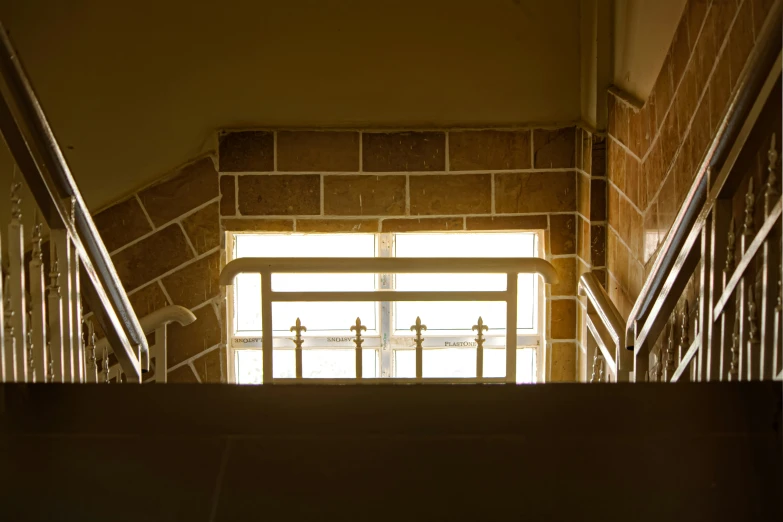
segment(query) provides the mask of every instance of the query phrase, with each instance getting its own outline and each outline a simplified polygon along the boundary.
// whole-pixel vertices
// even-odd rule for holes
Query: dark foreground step
[[[783,467],[780,383],[714,384],[365,386],[86,385],[0,385],[0,521],[54,520],[83,521],[361,521],[628,520],[783,520]]]

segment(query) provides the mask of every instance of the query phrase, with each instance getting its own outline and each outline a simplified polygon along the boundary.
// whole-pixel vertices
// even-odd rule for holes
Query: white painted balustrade
[[[783,335],[781,331],[783,238],[781,232],[781,179],[777,136],[782,129],[770,126],[770,118],[762,118],[767,107],[780,111],[773,99],[781,94],[774,87],[780,82],[783,59],[780,49],[781,33],[781,2],[775,3],[775,13],[760,33],[753,52],[739,78],[737,90],[722,121],[717,122],[718,133],[699,166],[695,179],[653,264],[641,292],[630,313],[622,333],[620,316],[590,273],[581,278],[580,287],[598,313],[588,315],[587,324],[591,333],[588,340],[599,344],[593,378],[600,380],[603,364],[619,381],[623,371],[629,371],[632,382],[783,380]],[[768,143],[764,173],[759,171],[759,162],[754,160],[760,138]],[[632,354],[633,360],[626,366],[625,355]],[[624,343],[630,351],[621,354]],[[738,213],[739,202],[745,203]]]
[[[220,285],[232,285],[236,276],[242,273],[259,273],[261,282],[261,314],[263,383],[301,383],[303,378],[301,368],[302,332],[307,330],[298,319],[291,331],[297,334],[293,341],[296,347],[296,378],[273,378],[272,302],[324,302],[467,301],[496,301],[506,303],[506,376],[498,378],[483,377],[483,332],[488,330],[481,317],[473,328],[477,333],[477,377],[473,379],[460,379],[460,382],[478,382],[485,383],[516,382],[518,274],[531,273],[540,275],[546,284],[557,283],[557,272],[548,261],[538,258],[376,258],[242,258],[230,261],[220,274]],[[312,291],[282,292],[272,290],[272,277],[274,273],[320,274],[351,273],[394,274],[456,274],[506,274],[506,290],[494,291],[405,291],[387,290],[365,291]],[[426,328],[419,319],[411,329],[416,332],[416,377],[411,379],[401,378],[366,379],[362,375],[362,333],[367,329],[358,318],[350,330],[355,336],[356,379],[307,379],[308,382],[336,383],[405,382],[422,382],[422,333]],[[427,378],[426,382],[438,382],[438,379]]]
[[[11,219],[7,231],[3,231],[8,259],[2,264],[4,275],[0,284],[2,307],[0,318],[0,382],[87,382],[82,315],[82,298],[107,336],[129,382],[139,382],[149,362],[147,341],[120,282],[115,269],[80,193],[7,32],[0,23],[0,131],[15,163],[13,182],[10,195]],[[41,220],[35,219],[32,245],[26,245],[21,206],[22,179],[32,195]],[[41,246],[44,222],[49,232],[49,270],[47,274]],[[25,262],[26,246],[30,246],[31,261]]]
[[[174,323],[186,326],[196,321],[196,317],[189,309],[176,305],[162,308],[140,319],[140,323],[145,335],[154,334],[155,343],[150,346],[151,377],[142,379],[146,382],[166,383],[167,375],[167,325]],[[94,344],[94,351],[90,357],[90,364],[87,365],[90,382],[123,382],[125,377],[122,368],[118,363],[110,364],[111,347],[105,338]],[[97,357],[101,357],[102,367],[98,368]]]
[[[30,259],[26,263],[20,192],[22,184],[15,181],[11,190],[11,218],[6,239],[8,246],[8,272],[0,283],[0,295],[4,296],[0,309],[0,382],[67,383],[128,382],[134,367],[125,367],[118,362],[109,365],[109,355],[114,352],[107,337],[96,342],[94,323],[95,314],[85,320],[82,307],[79,257],[67,230],[52,230],[50,238],[50,270],[46,271],[42,247],[42,223],[36,221],[33,229]],[[150,358],[155,361],[154,374],[144,382],[166,382],[167,325],[175,322],[181,325],[191,324],[197,319],[192,312],[181,306],[167,306],[141,319],[139,323],[144,335],[155,334],[155,343],[150,349]],[[106,365],[98,369],[99,360]]]

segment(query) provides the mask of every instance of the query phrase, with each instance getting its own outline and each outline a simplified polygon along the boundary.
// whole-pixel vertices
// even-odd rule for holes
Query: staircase
[[[420,342],[417,346],[416,378],[388,384],[361,378],[361,349],[356,350],[357,383],[374,386],[319,386],[303,383],[299,345],[295,379],[273,378],[272,301],[438,300],[497,300],[507,302],[507,347],[514,341],[517,274],[536,273],[548,284],[558,279],[552,264],[542,259],[241,259],[224,266],[220,283],[230,286],[239,272],[261,275],[265,386],[105,386],[99,383],[166,382],[166,324],[193,322],[194,314],[177,306],[140,318],[136,316],[5,30],[0,26],[0,129],[40,212],[30,259],[25,258],[18,180],[12,192],[12,221],[7,234],[9,260],[0,292],[0,520],[306,520],[310,519],[371,520],[777,520],[783,518],[783,437],[782,237],[779,154],[781,81],[781,24],[768,24],[738,82],[740,86],[628,318],[621,315],[596,276],[586,272],[578,284],[588,305],[586,342],[592,361],[592,386],[583,384],[515,386],[515,349],[506,350],[506,377],[476,378],[461,385],[423,384]],[[440,273],[447,270],[507,274],[507,290],[492,292],[338,292],[318,296],[271,291],[271,273],[340,271]],[[767,146],[764,178],[759,180],[741,168],[749,146]],[[698,289],[695,300],[683,295],[689,285]],[[482,345],[478,343],[476,368],[482,368]],[[45,229],[49,230],[48,260],[43,246]],[[780,19],[781,1],[772,9]],[[99,342],[94,327],[106,334]]]

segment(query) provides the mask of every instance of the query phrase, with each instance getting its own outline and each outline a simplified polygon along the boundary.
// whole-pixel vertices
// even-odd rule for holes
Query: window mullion
[[[381,340],[380,354],[380,376],[384,378],[389,378],[393,376],[392,365],[392,352],[390,344],[390,340],[392,324],[392,303],[388,301],[380,302],[380,311],[379,332]],[[390,233],[379,233],[379,240],[378,257],[393,257],[393,235]],[[391,274],[378,274],[379,282],[379,289],[385,290],[389,290],[393,288],[393,280]]]

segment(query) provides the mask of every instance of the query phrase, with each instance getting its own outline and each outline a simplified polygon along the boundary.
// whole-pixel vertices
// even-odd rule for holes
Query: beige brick
[[[219,137],[219,167],[221,172],[269,172],[274,170],[274,133],[265,131],[244,131],[240,132],[231,132],[223,134]]]
[[[324,177],[324,214],[328,215],[343,216],[349,215],[354,216],[368,215],[372,216],[401,215],[405,214],[405,176],[397,175],[335,175]]]
[[[497,213],[529,213],[552,212],[571,212],[576,211],[576,180],[574,172],[531,172],[529,173],[509,173],[495,174],[495,209]]]
[[[732,89],[736,84],[754,45],[753,22],[751,8],[751,2],[742,2],[733,25],[729,37],[729,43],[726,49],[729,53],[730,57],[731,85]]]
[[[180,169],[175,175],[141,191],[139,197],[146,210],[155,226],[160,226],[203,204],[219,196],[218,177],[211,158],[204,158]]]
[[[249,216],[254,215],[320,215],[320,176],[316,175],[242,175],[238,177],[239,201],[239,210],[241,215]]]
[[[548,219],[546,214],[537,214],[536,215],[514,216],[498,216],[476,217],[468,217],[466,221],[466,225],[467,230],[543,230],[548,228]]]
[[[731,84],[730,61],[729,54],[725,48],[717,62],[711,78],[709,93],[710,97],[711,123],[711,132],[714,134],[725,113],[731,92]]]
[[[280,131],[277,135],[277,165],[278,171],[323,172],[359,172],[359,132],[309,131]]]
[[[588,221],[582,218],[577,216],[577,253],[584,261],[589,262],[590,260],[590,226]]]
[[[368,172],[438,171],[445,171],[445,132],[411,132],[381,133],[367,132],[362,135],[363,145],[362,153],[363,161],[363,170]]]
[[[577,224],[575,215],[571,214],[550,215],[550,253],[554,255],[576,254],[576,228]]]
[[[572,257],[570,258],[561,258],[553,259],[552,263],[558,275],[558,283],[551,285],[551,295],[556,296],[572,296],[576,295],[577,284],[576,271],[577,259]]]
[[[174,304],[190,308],[194,307],[219,295],[220,289],[218,280],[220,269],[220,252],[216,252],[199,260],[193,262],[183,267],[176,272],[165,277],[162,282]]]
[[[593,136],[592,139],[590,175],[601,177],[606,175],[607,166],[606,143],[606,137]]]
[[[593,141],[592,136],[589,131],[583,130],[582,135],[582,143],[581,141],[582,149],[582,168],[589,176],[592,172],[592,155]]]
[[[202,352],[220,342],[221,330],[217,317],[211,305],[207,305],[193,312],[196,317],[196,321],[188,326],[182,326],[176,323],[169,325],[168,338],[168,367],[173,366]]]
[[[449,174],[443,175],[410,176],[410,215],[465,214],[479,214],[491,212],[491,174]]]
[[[288,232],[294,230],[294,223],[293,219],[224,219],[221,223],[222,227],[227,231],[238,232]]]
[[[159,284],[156,282],[147,286],[128,296],[131,305],[138,318],[142,318],[170,304],[163,292]]]
[[[556,342],[552,344],[551,366],[550,379],[551,382],[572,382],[576,381],[576,356],[577,346],[574,342],[560,343]]]
[[[531,134],[529,130],[512,131],[494,130],[481,130],[479,131],[455,131],[449,133],[449,145],[450,171],[464,170],[531,169],[531,148],[530,144]]]
[[[605,180],[597,179],[591,180],[590,201],[590,212],[587,216],[592,221],[604,221],[608,218],[606,217],[607,207],[606,194],[607,188]]]
[[[177,224],[173,224],[113,255],[112,258],[121,281],[126,291],[131,291],[193,258],[193,253],[187,244],[181,228]]]
[[[409,232],[432,231],[459,231],[463,230],[463,218],[459,217],[449,217],[445,218],[422,218],[400,219],[384,219],[381,224],[383,232]]]
[[[220,206],[220,216],[232,216],[236,215],[236,176],[230,175],[222,175],[220,178],[220,191],[221,195]]]
[[[193,371],[189,365],[184,365],[176,369],[168,372],[167,379],[167,383],[199,383]]]
[[[226,371],[225,367],[227,363],[227,357],[225,347],[220,347],[205,354],[192,361],[193,366],[200,379],[201,383],[215,383],[226,382]]]
[[[573,168],[575,165],[575,129],[572,127],[562,129],[550,130],[535,129],[534,134],[534,168]]]
[[[220,228],[219,203],[215,202],[207,206],[182,220],[182,224],[186,233],[198,254],[202,254],[212,249],[220,246]]]
[[[577,210],[581,215],[589,218],[590,214],[590,190],[591,182],[589,177],[578,172],[576,173],[577,187]]]
[[[356,232],[359,233],[373,233],[378,232],[380,222],[376,219],[298,219],[296,225],[297,232],[336,233]]]
[[[94,217],[95,224],[108,251],[113,251],[150,232],[152,229],[137,199],[133,197],[104,209]]]
[[[590,246],[590,253],[591,257],[589,261],[591,262],[593,266],[605,266],[606,262],[606,227],[603,225],[592,225],[590,228],[590,235],[591,239]]]
[[[576,300],[572,299],[558,299],[551,301],[551,335],[553,339],[576,339]]]
[[[615,141],[609,139],[609,146],[608,151],[609,157],[608,168],[609,166],[608,179],[620,190],[625,192],[626,188],[625,184],[626,170],[626,151]]]

